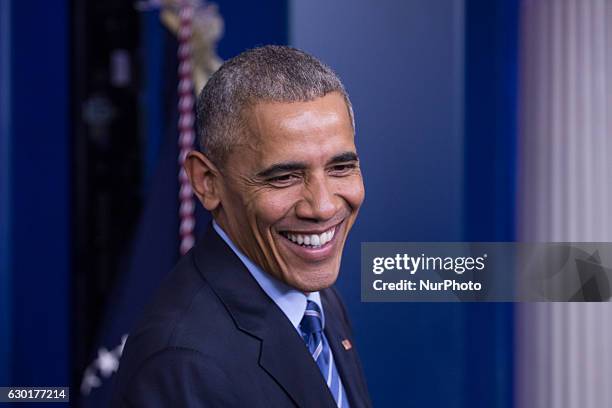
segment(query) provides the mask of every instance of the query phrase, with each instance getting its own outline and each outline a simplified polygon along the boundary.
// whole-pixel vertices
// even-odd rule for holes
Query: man
[[[371,405],[344,306],[332,286],[337,277],[344,243],[365,195],[354,139],[354,122],[351,104],[341,82],[330,69],[311,56],[290,47],[268,46],[247,51],[222,65],[199,95],[197,115],[201,152],[190,152],[185,164],[194,192],[215,221],[195,248],[182,258],[163,286],[142,322],[128,339],[117,376],[113,406],[136,407],[367,407]]]

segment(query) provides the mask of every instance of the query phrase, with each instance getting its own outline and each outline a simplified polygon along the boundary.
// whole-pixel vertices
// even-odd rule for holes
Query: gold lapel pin
[[[347,351],[351,349],[352,348],[352,344],[351,343],[348,339],[344,339],[343,341],[342,339],[342,344],[345,350]]]

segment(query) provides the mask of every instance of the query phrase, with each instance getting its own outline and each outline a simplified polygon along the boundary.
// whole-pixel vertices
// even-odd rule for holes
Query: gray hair
[[[200,148],[215,164],[222,165],[233,147],[241,142],[243,136],[244,122],[243,113],[249,108],[260,102],[299,102],[310,101],[336,91],[342,95],[346,103],[350,119],[354,130],[355,126],[352,106],[344,86],[333,70],[314,57],[300,50],[286,46],[269,45],[248,50],[225,62],[209,80],[198,97],[196,119]]]

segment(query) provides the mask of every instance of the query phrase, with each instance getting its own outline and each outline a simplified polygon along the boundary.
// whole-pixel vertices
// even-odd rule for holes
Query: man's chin
[[[287,280],[286,283],[290,286],[300,291],[309,293],[319,291],[332,286],[337,279],[339,273],[319,272],[316,271],[311,273],[299,273],[299,277]],[[297,275],[293,275],[294,278]]]

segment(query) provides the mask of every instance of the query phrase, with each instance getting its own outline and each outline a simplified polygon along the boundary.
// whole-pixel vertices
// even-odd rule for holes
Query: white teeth
[[[306,245],[315,247],[319,247],[324,245],[328,242],[332,240],[335,232],[334,228],[330,229],[330,230],[318,235],[314,234],[309,235],[305,235],[289,233],[282,233],[286,237],[299,245]]]

